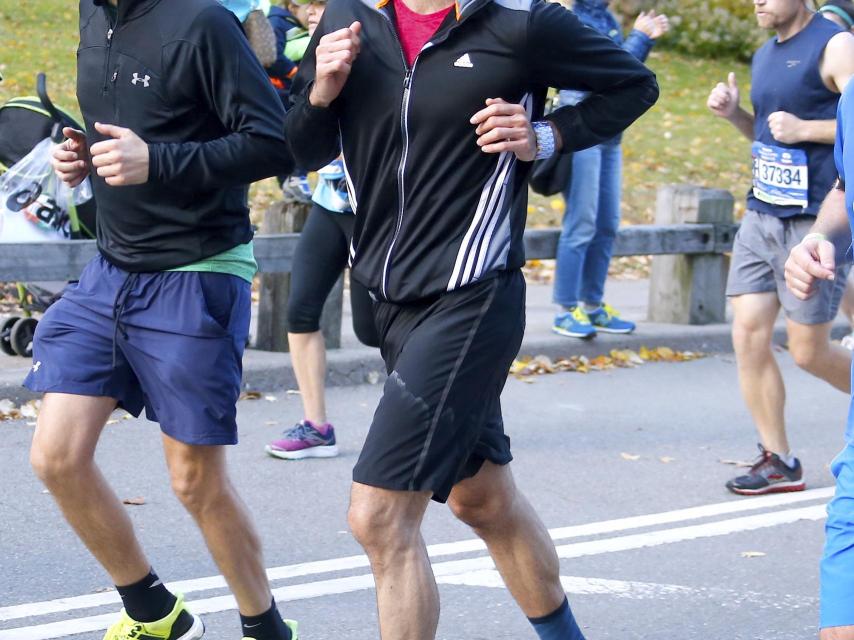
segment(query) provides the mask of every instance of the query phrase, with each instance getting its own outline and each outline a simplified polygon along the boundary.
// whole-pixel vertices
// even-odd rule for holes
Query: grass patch
[[[741,80],[743,103],[747,103],[749,70],[746,64],[725,61],[695,59],[671,52],[654,52],[648,63],[658,76],[662,91],[660,102],[626,134],[623,147],[625,156],[623,212],[625,223],[635,224],[653,221],[656,189],[666,183],[691,183],[727,189],[736,194],[737,212],[743,211],[743,196],[750,182],[750,144],[727,123],[712,116],[705,107],[706,97],[715,83],[724,79],[730,70],[735,70]],[[75,5],[67,0],[28,0],[15,3],[14,9],[0,9],[0,67],[6,80],[0,86],[0,103],[16,96],[34,93],[36,72],[47,72],[49,90],[56,102],[75,114],[79,113],[75,95],[75,71],[78,21]],[[528,223],[532,226],[559,226],[563,213],[563,199],[532,196]],[[262,213],[277,196],[275,181],[268,180],[254,186],[251,193],[254,222],[258,221]]]

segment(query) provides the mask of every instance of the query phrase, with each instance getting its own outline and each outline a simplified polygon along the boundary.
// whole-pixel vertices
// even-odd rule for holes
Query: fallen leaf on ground
[[[676,460],[675,458],[667,456],[662,456],[660,457],[659,458],[660,462],[667,464]]]
[[[590,371],[600,371],[618,368],[634,368],[648,362],[684,362],[704,358],[705,354],[693,352],[680,352],[667,347],[659,347],[652,349],[642,346],[639,353],[629,349],[611,351],[608,355],[600,355],[590,359],[583,355],[561,358],[555,361],[543,354],[534,357],[523,356],[513,361],[509,374],[523,380],[530,376],[566,372],[588,373]]]
[[[288,389],[286,393],[288,395],[300,395],[300,391],[295,389]]]
[[[745,551],[740,554],[742,558],[754,558],[765,557],[767,554],[763,552],[755,551]]]
[[[239,400],[257,400],[262,398],[262,393],[255,391],[246,391],[239,396]]]
[[[264,424],[268,426],[272,426],[280,424],[278,423],[280,422],[273,420],[269,420],[271,421],[266,421]]]
[[[21,415],[19,410],[15,403],[7,399],[0,400],[0,420],[11,420],[18,419]]]
[[[132,498],[127,498],[122,501],[124,505],[141,506],[146,504],[146,500],[142,497],[136,497]]]
[[[624,460],[631,461],[636,461],[640,459],[641,457],[640,455],[632,454],[624,452],[623,451],[620,455]]]
[[[22,417],[27,418],[37,418],[40,409],[41,401],[39,400],[34,400],[26,403],[20,407],[20,413]]]
[[[111,419],[106,422],[107,427],[108,426],[118,424],[120,421],[117,419]]]

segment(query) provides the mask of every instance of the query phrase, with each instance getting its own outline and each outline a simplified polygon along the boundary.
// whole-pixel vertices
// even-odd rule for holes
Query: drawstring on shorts
[[[126,341],[128,339],[128,335],[121,320],[127,301],[133,287],[139,279],[139,273],[129,273],[119,289],[116,295],[113,308],[114,330],[112,348],[112,366],[114,370],[117,364],[117,343],[120,332]]]

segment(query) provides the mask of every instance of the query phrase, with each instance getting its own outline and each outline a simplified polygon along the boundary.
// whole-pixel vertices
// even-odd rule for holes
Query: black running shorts
[[[432,492],[434,501],[445,502],[455,484],[478,473],[485,459],[502,466],[511,462],[510,441],[504,432],[499,398],[521,343],[525,320],[525,282],[520,270],[515,270],[429,300],[411,304],[375,303],[375,314],[380,342],[389,377],[364,446],[353,473],[354,482],[391,490]]]

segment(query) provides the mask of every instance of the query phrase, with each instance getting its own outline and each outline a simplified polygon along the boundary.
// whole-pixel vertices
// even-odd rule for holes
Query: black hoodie
[[[77,91],[90,145],[105,138],[94,129],[95,121],[131,129],[149,145],[149,182],[138,186],[111,187],[93,171],[92,178],[98,206],[97,238],[100,251],[114,265],[131,272],[164,270],[190,264],[252,240],[248,206],[248,184],[265,177],[289,173],[294,166],[283,134],[284,111],[265,73],[251,50],[236,17],[214,0],[120,0],[116,24],[112,25],[101,0],[81,0]]]

